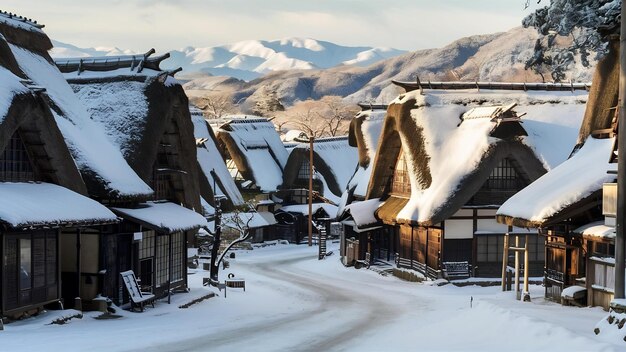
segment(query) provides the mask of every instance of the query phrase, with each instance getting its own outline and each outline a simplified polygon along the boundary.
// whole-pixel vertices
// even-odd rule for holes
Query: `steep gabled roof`
[[[200,211],[199,184],[195,142],[187,98],[180,84],[167,72],[159,71],[158,64],[148,65],[146,61],[140,61],[133,66],[131,61],[126,57],[112,58],[116,65],[82,66],[80,70],[70,71],[71,65],[66,66],[67,71],[64,75],[78,98],[91,115],[93,120],[99,123],[108,138],[118,149],[132,168],[145,182],[150,184],[154,176],[154,167],[158,154],[167,148],[168,168],[179,171],[176,178],[182,178],[175,187],[178,194],[177,200],[186,206]],[[98,62],[99,58],[83,58],[84,62]],[[161,56],[158,62],[166,56]]]
[[[379,145],[379,149],[367,198],[376,198],[386,196],[389,183],[400,149],[404,151],[409,169],[412,190],[410,198],[397,213],[398,220],[429,226],[438,223],[451,215],[465,204],[481,187],[497,164],[504,158],[514,158],[528,180],[532,181],[567,158],[576,139],[577,129],[582,118],[587,92],[583,90],[546,92],[538,91],[482,90],[425,90],[423,95],[417,90],[401,95],[389,106]],[[504,115],[494,119],[492,113],[506,110],[506,105],[517,104],[514,109],[518,116],[522,116],[521,122],[511,121]]]
[[[318,174],[318,176],[324,185],[324,197],[329,199],[336,203],[339,203],[340,198],[356,168],[358,161],[358,157],[356,149],[349,145],[347,136],[341,137],[322,138],[314,140],[313,149],[313,164]],[[291,188],[297,179],[298,173],[304,163],[310,159],[308,143],[301,143],[290,152],[288,161],[285,168],[284,177],[283,188]]]
[[[607,170],[616,167],[610,164],[613,154],[615,138],[611,138],[616,129],[619,80],[618,45],[617,41],[612,41],[610,53],[599,62],[594,73],[593,81],[577,140],[571,144],[576,149],[569,159],[519,192],[502,205],[497,213],[497,220],[502,223],[526,227],[545,227],[575,217],[592,208],[599,206],[602,200],[602,183],[612,181],[616,176],[607,174]]]
[[[278,134],[273,123],[264,118],[241,116],[233,116],[230,121],[222,125],[217,132],[217,138],[223,153],[227,152],[236,164],[239,171],[245,179],[252,181],[264,192],[276,191],[283,181],[283,172],[289,155]]]
[[[146,197],[152,194],[152,190],[137,176],[123,158],[119,150],[110,143],[97,122],[93,121],[49,56],[46,51],[33,51],[31,44],[12,41],[8,46],[15,59],[21,72],[37,86],[45,89],[49,104],[58,126],[85,181],[91,195],[100,198],[109,198]]]
[[[358,168],[347,186],[348,190],[353,190],[353,195],[362,199],[366,196],[375,157],[377,152],[378,144],[382,129],[384,120],[386,114],[387,106],[382,106],[385,108],[370,110],[364,110],[359,112],[351,122],[349,133],[350,146],[357,147],[359,159]]]
[[[499,222],[522,227],[541,227],[565,220],[574,208],[577,213],[583,212],[587,206],[597,206],[601,200],[601,192],[603,183],[610,182],[615,179],[615,175],[606,174],[612,166],[616,168],[616,164],[610,164],[609,159],[615,138],[599,139],[589,137],[583,146],[572,157],[541,177],[506,201],[497,211],[497,217]]]
[[[239,206],[244,204],[243,198],[223,160],[216,144],[216,138],[212,129],[202,116],[193,115],[192,119],[194,126],[194,133],[198,149],[197,152],[197,157],[201,172],[202,177],[206,178],[206,184],[211,188],[211,192],[217,195],[225,195],[233,206]],[[210,199],[208,196],[203,194],[204,199]],[[215,189],[212,188],[215,184]]]

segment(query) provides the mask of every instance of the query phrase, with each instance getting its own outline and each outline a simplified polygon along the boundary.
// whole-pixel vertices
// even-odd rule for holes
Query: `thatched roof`
[[[98,202],[60,186],[48,183],[10,183],[0,182],[0,223],[9,228],[29,230],[36,228],[50,228],[88,226],[117,223],[118,219],[112,212]]]
[[[232,116],[229,121],[221,126],[217,132],[218,145],[222,153],[234,161],[243,178],[251,181],[263,192],[274,192],[283,182],[283,172],[289,155],[278,134],[273,123],[266,119],[252,116]]]
[[[313,149],[313,164],[318,176],[324,185],[324,191],[323,196],[337,203],[345,189],[357,166],[357,150],[349,145],[347,136],[341,137],[322,138],[314,140]],[[303,143],[292,149],[285,168],[282,188],[293,188],[295,182],[296,182],[299,171],[304,163],[307,163],[310,157],[308,143]]]
[[[188,100],[180,84],[169,73],[156,70],[143,66],[141,70],[136,66],[121,67],[117,65],[97,67],[97,71],[91,71],[88,66],[82,67],[82,71],[68,71],[64,75],[81,103],[86,107],[93,120],[99,123],[108,138],[117,148],[131,167],[144,182],[152,184],[156,172],[163,168],[177,171],[173,178],[177,201],[190,208],[201,210],[200,197],[199,172],[196,157],[196,147]],[[165,155],[165,160],[156,160],[160,154]]]
[[[156,52],[152,49],[143,54],[99,57],[64,58],[55,60],[56,64],[63,73],[75,73],[76,76],[80,76],[84,71],[95,72],[108,72],[120,69],[128,69],[132,72],[142,73],[144,68],[156,71],[162,71],[159,64],[164,60],[170,57],[169,53],[154,57],[151,56]]]
[[[18,70],[19,77],[3,66],[0,66],[0,127],[0,150],[4,150],[10,139],[14,134],[18,134],[31,157],[35,173],[38,180],[63,186],[81,194],[87,194],[87,190],[56,123],[43,89],[35,86],[26,79],[24,73]],[[18,64],[7,42],[0,36],[0,55],[0,62]]]
[[[365,110],[358,113],[351,122],[349,133],[350,146],[357,147],[359,160],[358,164],[358,168],[348,185],[348,190],[353,190],[354,196],[361,198],[365,197],[369,183],[372,170],[373,162],[377,153],[378,144],[382,129],[387,108],[382,109]]]
[[[43,25],[39,24],[35,21],[18,15],[2,11],[0,11],[0,32],[7,42],[22,47],[31,51],[40,52],[46,52],[51,49],[53,45],[47,35],[42,31]]]
[[[403,94],[390,105],[386,116],[367,199],[387,197],[389,193],[389,181],[393,174],[397,158],[402,148],[408,163],[412,192],[410,198],[396,214],[389,214],[398,221],[430,226],[434,225],[449,217],[468,202],[481,187],[501,160],[507,158],[515,160],[519,168],[520,175],[529,183],[566,159],[576,138],[577,127],[581,121],[587,93],[583,91],[551,91],[475,90],[424,90],[424,95],[418,90]],[[521,122],[516,118],[509,118],[507,114],[511,112],[511,104],[518,104],[513,107],[516,116],[522,116]],[[384,204],[378,211],[386,211]]]
[[[29,42],[30,37],[16,35],[7,46],[14,57],[15,61],[24,77],[29,79],[34,89],[45,89],[46,99],[51,108],[52,113],[76,164],[81,172],[91,196],[102,199],[131,198],[135,199],[149,197],[152,193],[152,189],[136,175],[122,156],[118,148],[114,147],[107,138],[97,123],[93,121],[49,56],[47,52],[48,47],[44,48]],[[41,31],[36,30],[37,36],[43,36],[49,41]],[[4,31],[13,27],[4,27]]]
[[[619,73],[618,54],[618,43],[613,41],[608,55],[597,64],[584,116],[575,145],[576,152],[565,162],[527,187],[511,198],[498,209],[497,217],[499,222],[524,227],[544,227],[572,217],[600,204],[601,198],[602,183],[611,181],[614,177],[606,173],[609,168],[614,144],[613,130],[616,126],[616,107],[618,99]]]
[[[577,142],[577,147],[582,146],[590,135],[600,132],[603,136],[612,136],[613,129],[616,129],[619,81],[619,42],[614,40],[610,43],[609,52],[596,66],[593,78],[593,86],[590,91],[584,118],[580,127],[579,136]]]
[[[499,222],[520,227],[544,227],[565,220],[590,208],[601,204],[602,198],[601,192],[603,183],[614,181],[615,175],[606,174],[611,167],[617,164],[609,164],[609,158],[612,151],[614,138],[598,139],[589,137],[585,144],[570,158],[513,196],[498,209],[497,218]]]
[[[202,195],[206,200],[211,201],[213,193],[219,196],[226,196],[227,202],[221,204],[226,207],[243,205],[244,201],[242,196],[227,168],[223,159],[217,147],[215,135],[210,125],[206,122],[202,116],[193,115],[192,118],[197,147],[197,157],[201,173],[201,177],[207,180],[200,185],[206,184],[209,188],[208,190],[203,190]]]

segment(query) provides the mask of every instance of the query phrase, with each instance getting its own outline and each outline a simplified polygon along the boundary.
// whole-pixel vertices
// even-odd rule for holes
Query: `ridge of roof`
[[[18,15],[10,12],[0,10],[0,17],[2,17],[22,22],[38,29],[42,29],[46,26],[42,24],[40,24],[35,20],[21,16]]]

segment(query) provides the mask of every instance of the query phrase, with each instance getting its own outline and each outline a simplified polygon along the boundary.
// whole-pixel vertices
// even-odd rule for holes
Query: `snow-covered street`
[[[582,308],[564,307],[543,300],[541,286],[533,287],[533,303],[514,302],[513,293],[501,293],[498,287],[457,287],[450,285],[440,287],[406,282],[393,277],[384,277],[372,271],[342,267],[336,255],[318,262],[315,247],[288,245],[276,245],[245,252],[239,251],[229,267],[219,275],[223,279],[229,272],[246,279],[246,293],[239,289],[229,289],[227,299],[222,294],[182,310],[178,306],[208,293],[201,283],[204,272],[200,270],[190,275],[191,293],[174,295],[170,306],[164,299],[142,313],[122,312],[120,319],[96,320],[97,312],[86,313],[84,319],[73,319],[64,325],[48,325],[57,317],[71,312],[47,312],[37,317],[9,324],[1,334],[3,350],[22,349],[24,341],[29,341],[29,350],[76,351],[138,350],[158,346],[159,351],[293,351],[298,350],[373,351],[409,349],[432,350],[494,350],[620,351],[620,346],[603,343],[592,331],[595,324],[607,314],[599,308]]]

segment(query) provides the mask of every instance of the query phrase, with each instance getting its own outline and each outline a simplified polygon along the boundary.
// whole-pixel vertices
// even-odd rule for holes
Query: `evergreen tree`
[[[558,82],[565,78],[565,72],[579,58],[584,67],[590,67],[590,56],[595,53],[595,59],[600,59],[609,52],[608,42],[610,35],[619,33],[621,0],[551,0],[549,5],[539,9],[524,19],[522,23],[524,27],[535,27],[541,36],[536,42],[534,55],[526,62],[526,68],[539,73],[543,67],[548,67],[554,80]],[[571,44],[563,48],[556,47],[556,43],[560,36],[571,39]]]

